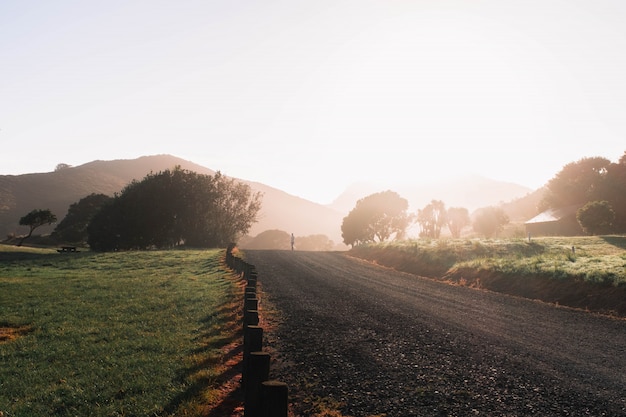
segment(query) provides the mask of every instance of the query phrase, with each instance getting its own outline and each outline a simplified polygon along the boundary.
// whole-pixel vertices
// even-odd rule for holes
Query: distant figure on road
[[[293,252],[295,243],[295,238],[293,233],[291,233],[291,249]]]

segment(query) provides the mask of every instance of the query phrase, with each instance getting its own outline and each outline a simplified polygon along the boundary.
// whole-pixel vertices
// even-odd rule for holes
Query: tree
[[[357,201],[355,208],[343,220],[342,227],[342,236],[345,244],[353,246],[357,244],[377,241],[382,242],[394,236],[399,239],[404,235],[410,219],[406,212],[408,208],[408,201],[392,191],[386,191],[373,194]]]
[[[585,232],[593,235],[607,233],[611,232],[615,215],[613,209],[607,201],[594,201],[588,203],[577,211],[576,217],[580,225]]]
[[[290,234],[282,230],[274,229],[272,230],[267,230],[260,233],[245,244],[245,249],[260,249],[283,250],[290,250]]]
[[[441,230],[447,221],[447,213],[443,201],[439,200],[432,200],[429,204],[422,209],[419,209],[417,215],[417,221],[420,226],[420,237],[432,238],[436,239],[440,237]]]
[[[622,233],[626,232],[626,151],[617,162],[610,165],[608,169],[606,185],[606,190],[599,200],[604,200],[608,201],[615,213],[615,219],[613,223],[613,231],[617,233]]]
[[[21,246],[24,240],[32,236],[33,231],[37,228],[44,225],[49,225],[53,223],[57,220],[56,216],[48,209],[34,209],[26,215],[19,220],[19,224],[25,226],[29,226],[29,233],[20,240],[17,246]]]
[[[453,238],[458,238],[461,236],[461,232],[463,228],[470,225],[471,223],[468,210],[466,208],[458,207],[452,207],[447,210],[447,224]]]
[[[498,232],[502,231],[504,225],[506,225],[510,220],[502,208],[493,206],[480,209],[477,212],[473,224],[474,231],[485,236],[486,238],[490,238],[496,236]]]
[[[254,222],[261,207],[261,194],[252,192],[248,185],[227,178],[218,172],[213,176],[199,174],[176,167],[175,169],[148,175],[141,181],[133,181],[100,210],[96,213],[88,227],[88,244],[95,250],[166,248],[181,245],[200,247],[224,247],[246,233]]]
[[[64,163],[60,163],[56,165],[55,170],[56,172],[70,168],[71,168],[71,165]]]
[[[89,223],[97,211],[99,211],[104,204],[108,203],[112,198],[106,195],[94,193],[83,198],[76,203],[71,204],[66,215],[56,227],[52,235],[55,240],[74,243],[86,243],[88,237],[87,228]]]
[[[606,187],[605,181],[607,176],[608,170],[611,164],[608,159],[600,157],[593,157],[591,158],[584,158],[576,162],[569,163],[553,178],[546,185],[547,191],[542,203],[543,209],[551,208],[558,209],[577,204],[581,206],[590,201],[602,199],[601,196]]]
[[[297,241],[298,245],[296,249],[302,251],[329,251],[333,249],[335,245],[333,241],[323,234],[314,234],[316,235],[302,236],[297,237]]]

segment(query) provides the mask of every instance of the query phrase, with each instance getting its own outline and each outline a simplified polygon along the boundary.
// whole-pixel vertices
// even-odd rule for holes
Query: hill
[[[100,193],[112,196],[134,180],[141,180],[151,172],[159,172],[176,166],[202,174],[213,175],[215,171],[186,160],[169,155],[155,155],[129,160],[95,161],[78,166],[59,169],[53,172],[28,174],[14,176],[8,175],[0,176],[0,237],[3,238],[11,233],[20,234],[26,233],[28,229],[19,226],[19,219],[34,208],[50,209],[60,220],[66,215],[69,205],[92,193]],[[343,214],[332,209],[303,199],[257,182],[240,180],[250,185],[253,190],[263,193],[263,206],[259,216],[259,220],[250,231],[251,236],[269,229],[279,229],[292,232],[299,236],[314,234],[324,234],[337,243],[341,242],[340,226]],[[37,233],[50,233],[54,226],[38,228]]]
[[[411,212],[424,207],[434,199],[443,201],[447,207],[466,207],[470,212],[478,208],[493,205],[498,205],[504,202],[521,198],[533,191],[529,188],[513,183],[498,181],[475,175],[469,175],[445,180],[434,180],[428,183],[388,184],[355,183],[328,206],[338,211],[349,212],[355,205],[357,200],[373,193],[389,190],[395,191],[402,197],[408,200]]]
[[[475,176],[468,176],[454,180],[435,182],[429,184],[377,186],[372,184],[357,184],[347,189],[332,205],[324,206],[257,182],[239,179],[263,195],[263,204],[258,221],[248,233],[253,237],[267,230],[281,230],[299,237],[323,234],[337,244],[342,244],[341,229],[342,220],[354,206],[357,200],[373,193],[390,189],[396,191],[409,201],[411,213],[423,207],[433,199],[443,200],[447,207],[460,206],[473,210],[480,207],[499,204],[505,201],[514,201],[507,206],[507,211],[526,204],[525,209],[515,217],[530,218],[536,214],[532,209],[536,195],[527,188],[514,184],[506,183]],[[133,180],[141,180],[151,172],[159,172],[176,166],[202,174],[213,175],[215,171],[189,161],[169,155],[153,155],[130,160],[94,161],[80,166],[60,168],[53,172],[0,176],[0,240],[10,234],[25,234],[28,229],[19,226],[19,219],[35,208],[50,209],[60,220],[66,215],[69,205],[92,193],[100,193],[112,196],[120,191]],[[41,227],[37,232],[44,234],[53,231],[53,227]]]

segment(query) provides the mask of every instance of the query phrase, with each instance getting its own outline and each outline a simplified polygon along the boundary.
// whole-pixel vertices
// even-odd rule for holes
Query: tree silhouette
[[[261,205],[261,193],[253,193],[248,185],[227,178],[218,172],[213,176],[199,174],[178,168],[148,175],[141,181],[134,181],[126,187],[112,201],[96,213],[88,227],[88,242],[92,249],[97,250],[165,248],[183,245],[198,247],[224,247],[246,233],[254,222]]]
[[[87,228],[89,223],[97,211],[99,211],[103,205],[111,201],[113,199],[106,195],[93,193],[88,196],[83,198],[76,203],[71,204],[66,215],[56,227],[51,236],[56,240],[71,243],[81,244],[86,242],[88,237]]]
[[[467,208],[459,207],[452,207],[447,210],[447,224],[453,238],[460,238],[462,229],[471,224],[471,222]]]
[[[37,228],[44,225],[49,225],[53,223],[57,220],[56,216],[48,209],[34,209],[26,215],[19,219],[19,224],[21,225],[29,227],[29,233],[20,240],[17,246],[21,246],[24,240],[32,236],[33,231]]]
[[[577,211],[577,219],[580,225],[585,232],[593,235],[607,233],[611,231],[615,218],[615,214],[609,203],[606,201],[594,201],[588,203]]]
[[[567,164],[563,168],[556,176],[549,181],[546,186],[547,190],[542,203],[543,209],[551,208],[558,209],[577,204],[582,205],[590,201],[602,199],[601,194],[606,188],[605,183],[609,167],[611,164],[608,159],[600,157],[591,157]]]
[[[473,229],[478,233],[483,235],[487,238],[496,237],[498,232],[502,231],[504,225],[506,225],[510,220],[502,208],[493,206],[481,209],[477,211],[473,224]]]
[[[440,200],[432,200],[429,204],[422,209],[419,209],[417,215],[417,221],[420,226],[420,237],[432,238],[436,239],[440,237],[441,231],[443,227],[447,222],[447,214],[445,204]]]
[[[341,227],[344,244],[353,246],[362,243],[373,242],[377,241],[382,242],[387,240],[393,236],[400,238],[404,235],[410,219],[406,212],[408,208],[408,201],[400,196],[395,192],[389,190],[370,195],[357,201],[355,208],[344,219]]]

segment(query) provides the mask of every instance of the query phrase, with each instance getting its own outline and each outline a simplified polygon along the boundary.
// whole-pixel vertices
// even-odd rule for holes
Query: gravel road
[[[275,361],[271,366],[270,378],[288,382],[294,413],[300,416],[312,416],[316,399],[322,398],[335,404],[344,416],[569,416],[626,416],[626,321],[491,292],[450,285],[376,266],[336,252],[247,251],[246,260],[257,267],[263,298],[277,310],[279,325],[266,331],[267,343]]]

